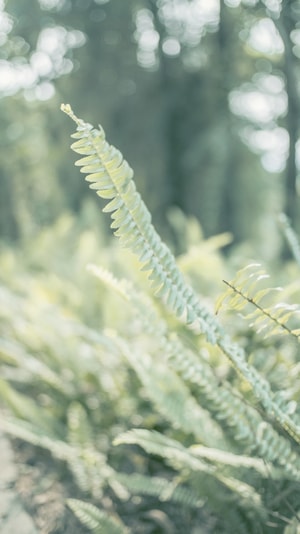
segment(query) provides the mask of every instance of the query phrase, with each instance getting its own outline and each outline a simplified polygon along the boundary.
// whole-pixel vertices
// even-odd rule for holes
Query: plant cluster
[[[122,246],[133,252],[136,257],[124,255],[113,245],[101,242],[100,253],[92,253],[97,245],[92,233],[85,229],[78,250],[67,251],[58,273],[48,276],[38,265],[35,243],[30,256],[36,263],[35,276],[30,279],[18,278],[27,287],[7,283],[5,272],[11,269],[14,258],[3,255],[4,269],[2,284],[1,335],[0,342],[2,373],[0,393],[8,408],[0,423],[1,428],[12,435],[49,450],[55,458],[65,461],[82,493],[82,501],[70,497],[68,504],[80,521],[94,532],[112,533],[145,532],[261,533],[274,532],[297,533],[299,528],[300,434],[298,364],[299,323],[297,307],[282,303],[299,293],[297,281],[282,292],[266,287],[266,273],[256,264],[240,270],[234,279],[225,283],[224,292],[213,310],[211,294],[200,297],[202,292],[229,268],[223,264],[217,249],[228,242],[228,235],[202,242],[191,239],[191,246],[177,261],[168,246],[162,242],[151,222],[151,216],[135,187],[132,171],[120,152],[107,143],[102,127],[96,129],[75,116],[67,104],[63,109],[78,125],[71,148],[82,156],[77,163],[90,185],[105,202],[103,211],[111,214],[112,227]],[[76,223],[66,221],[57,226],[69,248],[71,235],[76,234]],[[193,220],[186,228],[185,237],[200,233]],[[88,270],[92,274],[87,287],[82,271],[83,263],[89,263]],[[48,236],[45,257],[58,241]],[[86,292],[83,307],[78,297],[78,288]],[[79,274],[73,266],[80,265]]]

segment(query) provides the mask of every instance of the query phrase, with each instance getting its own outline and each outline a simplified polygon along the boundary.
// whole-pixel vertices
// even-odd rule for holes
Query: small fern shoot
[[[247,361],[243,348],[237,345],[225,332],[215,317],[183,277],[170,250],[162,241],[151,223],[151,216],[140,196],[133,180],[133,172],[119,151],[107,143],[102,126],[96,129],[76,117],[69,105],[62,105],[61,109],[73,119],[77,125],[77,131],[71,136],[77,140],[71,147],[75,152],[85,156],[75,163],[82,167],[81,172],[87,174],[86,179],[99,196],[109,201],[102,211],[110,213],[113,220],[111,226],[122,244],[136,254],[143,265],[142,270],[150,273],[148,277],[155,295],[160,298],[169,311],[180,321],[196,334],[204,334],[208,342],[218,346],[227,357],[236,370],[251,387],[255,396],[268,417],[282,427],[298,445],[300,441],[300,427],[284,408],[274,401],[270,385]]]
[[[265,337],[273,335],[289,335],[295,338],[299,341],[300,337],[300,328],[292,328],[288,322],[300,312],[298,305],[291,305],[283,303],[268,304],[271,294],[281,291],[281,287],[271,288],[261,288],[261,282],[269,277],[259,264],[250,264],[239,271],[234,279],[230,282],[223,280],[228,289],[219,299],[216,306],[216,313],[220,310],[225,301],[227,305],[233,310],[238,311],[245,311],[244,318],[251,321],[250,326],[258,334],[263,333]],[[249,304],[254,310],[246,312]]]

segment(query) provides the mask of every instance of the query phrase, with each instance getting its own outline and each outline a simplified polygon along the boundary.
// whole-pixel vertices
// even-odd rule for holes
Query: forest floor
[[[16,489],[16,485],[18,477],[18,472],[12,447],[8,439],[4,436],[0,434],[0,448],[1,452],[0,457],[0,528],[2,534],[10,534],[14,532],[22,534],[36,534],[37,531],[33,522],[30,516],[26,511]]]
[[[47,451],[16,439],[11,440],[0,433],[0,534],[87,534],[91,531],[84,527],[66,505],[66,499],[71,498],[85,500],[83,496],[79,491],[64,463],[53,460]],[[123,503],[119,508],[126,518],[132,532],[136,534],[180,534],[186,531],[186,526],[190,525],[189,533],[194,534],[200,534],[213,532],[207,524],[207,531],[203,526],[206,519],[200,515],[199,520],[194,523],[188,509],[183,517],[176,505],[169,505],[167,512],[159,508],[155,499],[148,499],[144,508],[143,501],[138,505],[128,502]],[[152,501],[152,507],[148,507]]]
[[[75,497],[71,480],[63,485],[54,477],[51,457],[42,450],[37,450],[29,445],[16,441],[11,442],[7,437],[0,434],[0,534],[82,534],[89,532],[78,521],[71,511],[66,507],[65,502],[68,497]],[[65,468],[62,465],[62,476]],[[69,488],[70,494],[66,495]]]

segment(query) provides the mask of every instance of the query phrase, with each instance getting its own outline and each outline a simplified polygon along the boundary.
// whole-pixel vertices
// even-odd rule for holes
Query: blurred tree
[[[296,193],[297,163],[296,152],[299,134],[298,73],[296,60],[299,55],[299,1],[257,0],[127,0],[31,0],[25,4],[16,0],[0,1],[0,98],[0,113],[5,125],[0,148],[1,226],[1,234],[13,238],[36,231],[40,224],[48,224],[65,208],[79,210],[83,199],[89,193],[82,182],[75,179],[65,142],[69,126],[58,111],[60,101],[70,101],[77,112],[92,122],[101,121],[114,144],[119,146],[135,170],[140,190],[154,215],[154,221],[164,229],[168,207],[175,205],[199,218],[206,235],[230,229],[237,240],[258,239],[263,243],[269,242],[276,213],[284,208],[295,224],[298,201]]]
[[[300,35],[299,28],[300,3],[294,1],[288,0],[282,4],[282,11],[279,17],[276,9],[272,9],[272,3],[268,11],[282,39],[284,50],[282,61],[282,71],[285,77],[287,97],[288,101],[286,119],[286,127],[289,137],[289,149],[287,163],[285,185],[285,200],[284,204],[286,213],[289,217],[293,225],[297,222],[297,209],[300,205],[297,201],[297,173],[296,148],[299,135],[300,113],[299,96],[297,74],[297,63],[299,52],[294,46],[293,39],[298,40]]]

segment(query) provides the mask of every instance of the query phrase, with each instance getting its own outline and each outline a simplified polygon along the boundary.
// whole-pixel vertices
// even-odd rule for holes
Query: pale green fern
[[[284,429],[296,443],[300,443],[300,428],[282,404],[278,405],[268,382],[248,363],[243,349],[235,343],[225,334],[213,314],[200,301],[198,296],[184,280],[169,249],[161,240],[151,223],[151,216],[136,190],[133,180],[133,172],[118,150],[108,144],[102,128],[96,129],[75,116],[69,105],[62,105],[62,109],[77,123],[77,131],[73,136],[77,141],[71,145],[73,150],[85,156],[77,162],[83,173],[87,174],[86,179],[102,198],[109,200],[103,211],[110,212],[113,220],[112,227],[123,245],[129,248],[136,254],[143,265],[142,269],[150,272],[149,278],[155,295],[160,298],[171,312],[190,329],[199,334],[205,334],[210,343],[217,344],[231,362],[234,367],[251,386],[254,394],[263,408],[267,416]]]
[[[95,534],[129,534],[129,531],[121,521],[111,516],[106,512],[89,503],[74,499],[68,499],[67,502],[68,505],[83,525],[90,529]]]
[[[160,501],[163,502],[171,501],[185,506],[199,508],[203,507],[205,503],[204,499],[201,500],[192,489],[183,485],[180,477],[175,477],[171,480],[155,476],[147,476],[136,473],[133,474],[117,473],[116,479],[129,490],[131,494],[147,495],[155,497]]]
[[[261,282],[269,277],[266,272],[262,269],[260,264],[250,264],[239,271],[234,279],[229,282],[224,281],[228,288],[218,301],[216,307],[217,313],[224,303],[233,310],[242,312],[245,319],[249,321],[249,326],[258,334],[262,333],[266,337],[274,335],[289,335],[295,338],[299,341],[300,337],[300,328],[294,328],[290,326],[289,321],[297,316],[300,318],[300,308],[296,305],[291,305],[279,302],[269,304],[271,294],[282,290],[278,287],[274,288],[261,288]],[[246,307],[250,307],[253,309],[248,311]]]
[[[210,365],[201,355],[201,351],[196,354],[191,348],[186,347],[178,335],[169,331],[168,326],[158,313],[150,299],[143,293],[135,289],[132,284],[126,280],[118,280],[109,272],[105,269],[90,265],[88,270],[130,302],[137,315],[142,322],[144,332],[148,333],[152,340],[156,338],[160,351],[160,364],[165,360],[169,366],[175,370],[189,386],[193,387],[200,406],[204,405],[206,409],[201,412],[201,424],[195,415],[200,411],[187,410],[188,405],[181,401],[181,405],[178,410],[178,403],[173,403],[167,397],[170,392],[168,381],[170,377],[168,370],[164,368],[166,374],[161,377],[167,384],[164,388],[164,399],[161,391],[158,395],[159,382],[156,382],[156,370],[157,362],[153,361],[148,366],[141,356],[129,347],[114,334],[113,340],[118,340],[122,353],[135,369],[159,411],[178,427],[190,432],[203,443],[214,447],[218,445],[221,449],[228,448],[228,444],[206,412],[207,409],[225,430],[226,434],[232,435],[236,441],[266,461],[274,463],[282,468],[288,478],[300,479],[300,464],[299,457],[292,451],[290,443],[276,432],[274,428],[261,417],[260,413],[247,403],[243,398],[229,383],[221,384]]]
[[[262,519],[266,519],[267,515],[262,504],[260,495],[255,491],[253,487],[232,476],[225,475],[216,465],[209,462],[202,456],[194,454],[193,448],[187,448],[177,441],[173,439],[168,438],[157,432],[141,429],[137,429],[124,433],[115,440],[115,444],[123,444],[127,443],[140,445],[144,449],[150,454],[154,454],[164,458],[167,463],[177,470],[187,473],[190,472],[194,475],[198,472],[214,478],[234,494],[236,498],[246,509],[254,510]]]
[[[281,391],[273,392],[269,381],[251,365],[243,348],[229,337],[217,319],[183,277],[170,250],[161,240],[151,223],[151,216],[136,189],[133,179],[133,172],[118,150],[108,144],[102,128],[96,129],[77,118],[68,105],[61,108],[78,124],[72,149],[84,156],[77,163],[97,194],[109,202],[102,211],[111,213],[113,230],[122,244],[136,254],[141,264],[141,269],[148,272],[154,294],[174,317],[198,338],[194,349],[186,345],[177,333],[173,332],[149,299],[126,282],[117,280],[108,272],[93,266],[89,269],[130,303],[140,321],[142,334],[125,339],[111,331],[107,334],[112,351],[121,353],[135,370],[147,394],[164,418],[186,435],[210,447],[212,443],[205,435],[204,423],[214,429],[215,443],[219,450],[197,445],[187,446],[179,441],[155,432],[139,429],[122,435],[116,442],[139,445],[149,453],[161,457],[178,475],[168,486],[148,477],[112,473],[112,477],[132,493],[141,488],[142,493],[154,495],[163,500],[165,494],[180,500],[179,494],[172,493],[172,484],[176,479],[175,490],[191,492],[191,502],[201,502],[202,491],[211,491],[213,507],[223,506],[228,491],[237,506],[228,512],[227,520],[232,520],[234,525],[239,525],[240,509],[244,510],[248,519],[255,517],[262,523],[266,523],[268,512],[253,480],[271,478],[278,480],[288,479],[300,482],[300,458],[298,448],[300,433],[298,417]],[[257,284],[266,276],[259,272],[252,276],[248,273],[238,285],[228,283],[229,291],[233,292],[233,306],[242,309],[247,305],[255,306],[251,318],[256,330],[265,329],[272,323],[272,333],[285,333],[298,338],[300,332],[289,323],[295,316],[295,308],[263,306],[269,291],[258,289]],[[199,347],[205,346],[205,351],[215,357],[220,348],[243,379],[240,391],[231,383],[221,382]],[[143,343],[147,336],[152,338],[153,347],[149,352]],[[251,386],[253,396],[243,395],[245,383]],[[83,416],[74,407],[78,425]],[[210,480],[209,487],[203,488],[203,480]],[[238,532],[248,532],[245,524]],[[265,470],[263,461],[270,463]],[[246,453],[240,456],[243,445]],[[248,473],[243,481],[241,473]],[[254,479],[249,470],[256,473]],[[232,436],[236,445],[229,441]],[[249,459],[248,454],[257,456]]]

